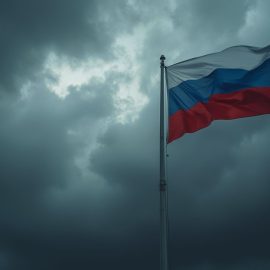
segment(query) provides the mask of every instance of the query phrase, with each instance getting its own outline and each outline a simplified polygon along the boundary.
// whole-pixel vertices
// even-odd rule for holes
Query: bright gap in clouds
[[[74,63],[68,57],[62,58],[51,52],[48,56],[44,66],[45,72],[50,75],[46,82],[48,89],[61,98],[65,98],[69,93],[70,87],[79,87],[88,83],[94,78],[99,80],[102,83],[105,79],[104,73],[111,68],[112,68],[110,64],[104,64],[104,62],[100,61],[93,62],[93,61],[78,62]]]
[[[142,49],[142,45],[146,32],[142,27],[138,27],[133,33],[121,36],[115,42],[113,47],[115,59],[109,62],[101,60],[95,60],[89,59],[79,62],[74,62],[67,57],[60,57],[52,52],[48,56],[44,65],[44,73],[47,75],[46,84],[49,90],[62,99],[69,95],[70,89],[73,88],[80,90],[80,86],[88,85],[91,87],[92,82],[106,85],[110,74],[116,74],[112,82],[115,86],[117,90],[113,97],[114,107],[115,105],[114,120],[123,124],[134,121],[138,118],[139,114],[142,109],[148,102],[148,98],[140,90],[140,64],[137,57]]]

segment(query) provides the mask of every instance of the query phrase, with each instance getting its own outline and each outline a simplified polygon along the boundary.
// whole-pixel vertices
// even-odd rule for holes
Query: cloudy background
[[[75,1],[53,0],[0,0],[0,254],[0,270],[117,269],[159,269],[159,195],[158,191],[159,135],[159,56],[165,53],[167,65],[186,59],[241,44],[259,46],[270,44],[269,19],[270,2],[266,0],[183,0],[179,1],[143,0],[79,0]],[[230,121],[217,121],[208,128],[186,136],[170,144],[168,150],[170,233],[170,262],[172,270],[249,270],[270,268],[270,165],[270,117],[266,115],[252,118]]]

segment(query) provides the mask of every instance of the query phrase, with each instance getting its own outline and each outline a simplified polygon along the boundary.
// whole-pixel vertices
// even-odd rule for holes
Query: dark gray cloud
[[[256,2],[247,0],[242,0],[232,4],[232,1],[225,1],[219,2],[212,0],[201,1],[197,0],[190,1],[184,1],[184,6],[178,5],[173,14],[174,21],[178,27],[183,24],[190,29],[190,35],[194,34],[202,36],[206,38],[221,36],[228,34],[235,35],[244,24],[245,24],[247,12],[255,6]],[[199,32],[197,27],[201,27]],[[184,15],[179,17],[179,14]]]
[[[204,53],[218,50],[231,45],[242,43],[261,46],[269,43],[267,1],[167,1],[92,1],[80,0],[73,3],[64,1],[15,1],[0,1],[0,99],[0,268],[5,270],[58,269],[152,269],[159,267],[159,201],[158,187],[159,103],[159,55],[165,53],[168,64]],[[169,145],[168,172],[169,180],[170,230],[170,251],[171,269],[212,270],[269,269],[270,260],[268,246],[270,238],[269,199],[269,153],[268,149],[270,130],[268,126],[269,115],[246,119],[214,122],[209,128],[187,135]],[[62,76],[50,67],[45,68],[49,55],[54,55],[64,69],[67,65],[74,73],[87,63],[89,79],[77,79],[65,85],[66,96],[60,98],[52,86],[69,80],[70,74]]]
[[[111,45],[117,34],[129,27],[130,23],[139,16],[123,2],[119,5],[120,0],[113,3],[109,1],[94,1],[80,0],[73,3],[67,3],[61,0],[57,1],[37,1],[29,0],[22,2],[14,0],[10,1],[1,0],[0,3],[0,29],[1,37],[0,52],[1,64],[0,71],[1,89],[7,91],[13,91],[22,83],[25,78],[32,79],[42,64],[48,52],[52,50],[61,55],[67,55],[72,58],[79,59],[89,56],[93,59],[112,57]]]

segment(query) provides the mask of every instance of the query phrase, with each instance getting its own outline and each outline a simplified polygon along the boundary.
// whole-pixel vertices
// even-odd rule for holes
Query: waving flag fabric
[[[233,119],[270,113],[270,46],[259,48],[247,46],[234,46],[218,53],[211,54],[181,62],[167,67],[168,102],[169,110],[169,131],[168,142],[171,142],[186,133],[191,133],[207,126],[214,120],[220,120]]]

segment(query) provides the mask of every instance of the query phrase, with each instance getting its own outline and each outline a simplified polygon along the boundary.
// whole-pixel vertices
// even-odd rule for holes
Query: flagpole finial
[[[160,59],[161,61],[161,66],[164,66],[164,62],[166,58],[165,57],[164,55],[161,55]]]

